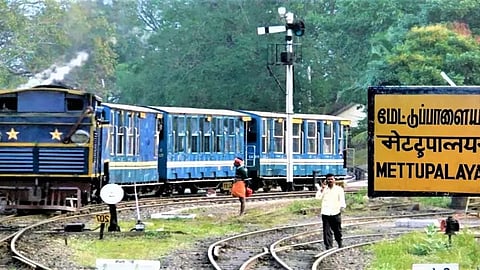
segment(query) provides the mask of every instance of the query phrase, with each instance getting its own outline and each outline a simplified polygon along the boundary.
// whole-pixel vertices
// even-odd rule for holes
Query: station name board
[[[480,194],[480,87],[445,87],[423,86],[391,87],[370,87],[368,95],[369,169],[369,196],[414,195],[439,196],[447,194],[454,195]]]

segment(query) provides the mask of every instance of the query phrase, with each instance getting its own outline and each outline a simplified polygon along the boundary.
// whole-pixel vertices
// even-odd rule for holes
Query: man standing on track
[[[316,198],[322,200],[321,212],[323,227],[323,234],[324,244],[327,250],[333,247],[332,231],[339,248],[343,247],[342,238],[341,217],[341,213],[344,208],[346,208],[344,188],[341,187],[335,184],[335,178],[333,174],[330,173],[326,175],[326,183],[322,182],[321,188],[319,192],[317,192]]]

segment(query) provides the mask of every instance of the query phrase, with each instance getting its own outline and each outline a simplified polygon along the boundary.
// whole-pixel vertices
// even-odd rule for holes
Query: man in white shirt
[[[335,179],[334,175],[330,173],[326,175],[326,183],[322,182],[320,191],[317,193],[316,198],[322,200],[321,212],[323,227],[323,234],[324,244],[327,250],[333,247],[332,231],[339,248],[343,247],[342,238],[341,217],[341,213],[344,208],[346,208],[345,197],[345,193],[343,188],[335,184]]]

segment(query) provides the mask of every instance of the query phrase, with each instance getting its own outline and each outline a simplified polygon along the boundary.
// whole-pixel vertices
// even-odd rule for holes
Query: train
[[[252,189],[268,191],[279,186],[284,191],[314,186],[312,180],[331,172],[341,178],[347,176],[345,151],[350,120],[336,116],[309,114],[293,114],[292,119],[292,142],[285,142],[286,113],[281,113],[241,110],[211,109],[159,106],[142,106],[105,102],[97,95],[80,90],[56,85],[40,85],[23,89],[0,90],[0,196],[3,208],[26,211],[33,210],[74,211],[87,204],[101,202],[99,195],[103,186],[114,183],[123,187],[126,198],[133,194],[161,196],[190,192],[194,194],[207,189],[228,193],[234,178],[233,159],[239,157],[243,159],[248,170]],[[292,143],[293,181],[287,181],[287,159],[285,148],[287,143]]]

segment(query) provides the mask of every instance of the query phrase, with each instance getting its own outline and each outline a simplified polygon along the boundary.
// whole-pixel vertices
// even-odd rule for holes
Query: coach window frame
[[[268,133],[269,135],[268,124],[268,119],[261,119],[262,125],[261,127],[262,131],[262,153],[266,153],[268,152],[270,147],[269,148],[268,142],[269,144]]]
[[[191,152],[197,154],[201,152],[200,146],[199,142],[200,144],[199,136],[200,138],[200,130],[199,117],[197,116],[192,116],[191,119],[191,126],[190,124],[191,130]]]
[[[326,120],[327,121],[323,121],[323,154],[332,154],[334,149],[333,148],[333,142],[334,144],[333,137],[333,125],[332,121]]]
[[[126,141],[127,148],[126,155],[129,156],[134,156],[135,154],[135,145],[134,147],[135,140],[134,135],[135,137],[135,113],[133,112],[127,112],[127,125],[126,134],[127,132]]]
[[[9,94],[4,94],[0,96],[0,110],[2,110],[2,112],[16,112],[18,108],[18,96],[16,93],[13,93]]]
[[[297,154],[301,154],[302,148],[302,123],[297,123],[293,122],[292,125],[292,142],[293,144],[292,149],[292,153]]]
[[[204,120],[203,127],[203,139],[204,137],[203,143],[203,147],[204,153],[212,153],[212,128],[212,120],[213,122],[212,116],[206,116]]]
[[[344,149],[344,143],[343,145],[344,139],[344,127],[340,122],[336,122],[335,125],[337,129],[338,132],[337,137],[337,149],[338,149],[337,153],[342,154],[342,153]]]
[[[247,121],[243,121],[242,119],[236,119],[234,123],[235,125],[235,152],[238,153],[242,153],[244,148],[243,145],[244,137],[241,132],[243,125],[243,130],[246,130],[247,128]]]
[[[110,113],[110,118],[109,133],[109,137],[108,144],[110,148],[110,155],[113,156],[116,154],[116,135],[117,131],[116,120],[116,114],[114,110],[111,110]]]
[[[317,125],[317,121],[307,120],[305,124],[307,130],[306,135],[306,141],[307,145],[306,146],[306,150],[307,154],[317,154],[318,148],[318,134],[317,129],[318,131]]]
[[[167,119],[166,118],[167,123],[168,131],[167,129],[168,142],[169,142],[167,146],[168,150],[167,149],[168,153],[174,153],[175,149],[176,140],[174,126],[173,115],[168,114]]]
[[[225,152],[228,153],[235,153],[236,146],[235,144],[236,130],[236,126],[235,122],[238,122],[239,120],[232,117],[228,117],[224,119],[224,124],[226,124],[226,131],[225,148]]]
[[[117,124],[118,124],[117,128],[116,145],[116,154],[117,156],[124,155],[125,153],[125,135],[124,116],[124,112],[122,111],[118,111],[118,119]]]
[[[273,119],[272,127],[273,151],[274,153],[279,154],[285,153],[285,122],[283,118],[279,118],[277,119]]]
[[[174,118],[173,123],[173,130],[175,135],[175,139],[174,152],[177,153],[182,153],[186,152],[186,143],[185,139],[186,135],[186,122],[185,124],[186,117],[181,115],[174,115],[173,118]]]
[[[192,116],[190,115],[184,115],[185,121],[185,148],[184,148],[186,153],[190,153],[192,152],[191,145],[191,128]]]
[[[216,121],[215,122],[215,129],[214,129],[216,132],[215,136],[215,140],[214,144],[215,146],[215,150],[214,152],[218,153],[222,153],[225,151],[224,144],[224,118],[220,116],[215,117]]]
[[[154,141],[155,139],[154,146],[154,157],[158,157],[159,146],[160,142],[161,136],[160,136],[163,130],[163,118],[159,116],[162,116],[158,114],[156,115],[155,124],[155,130]]]

